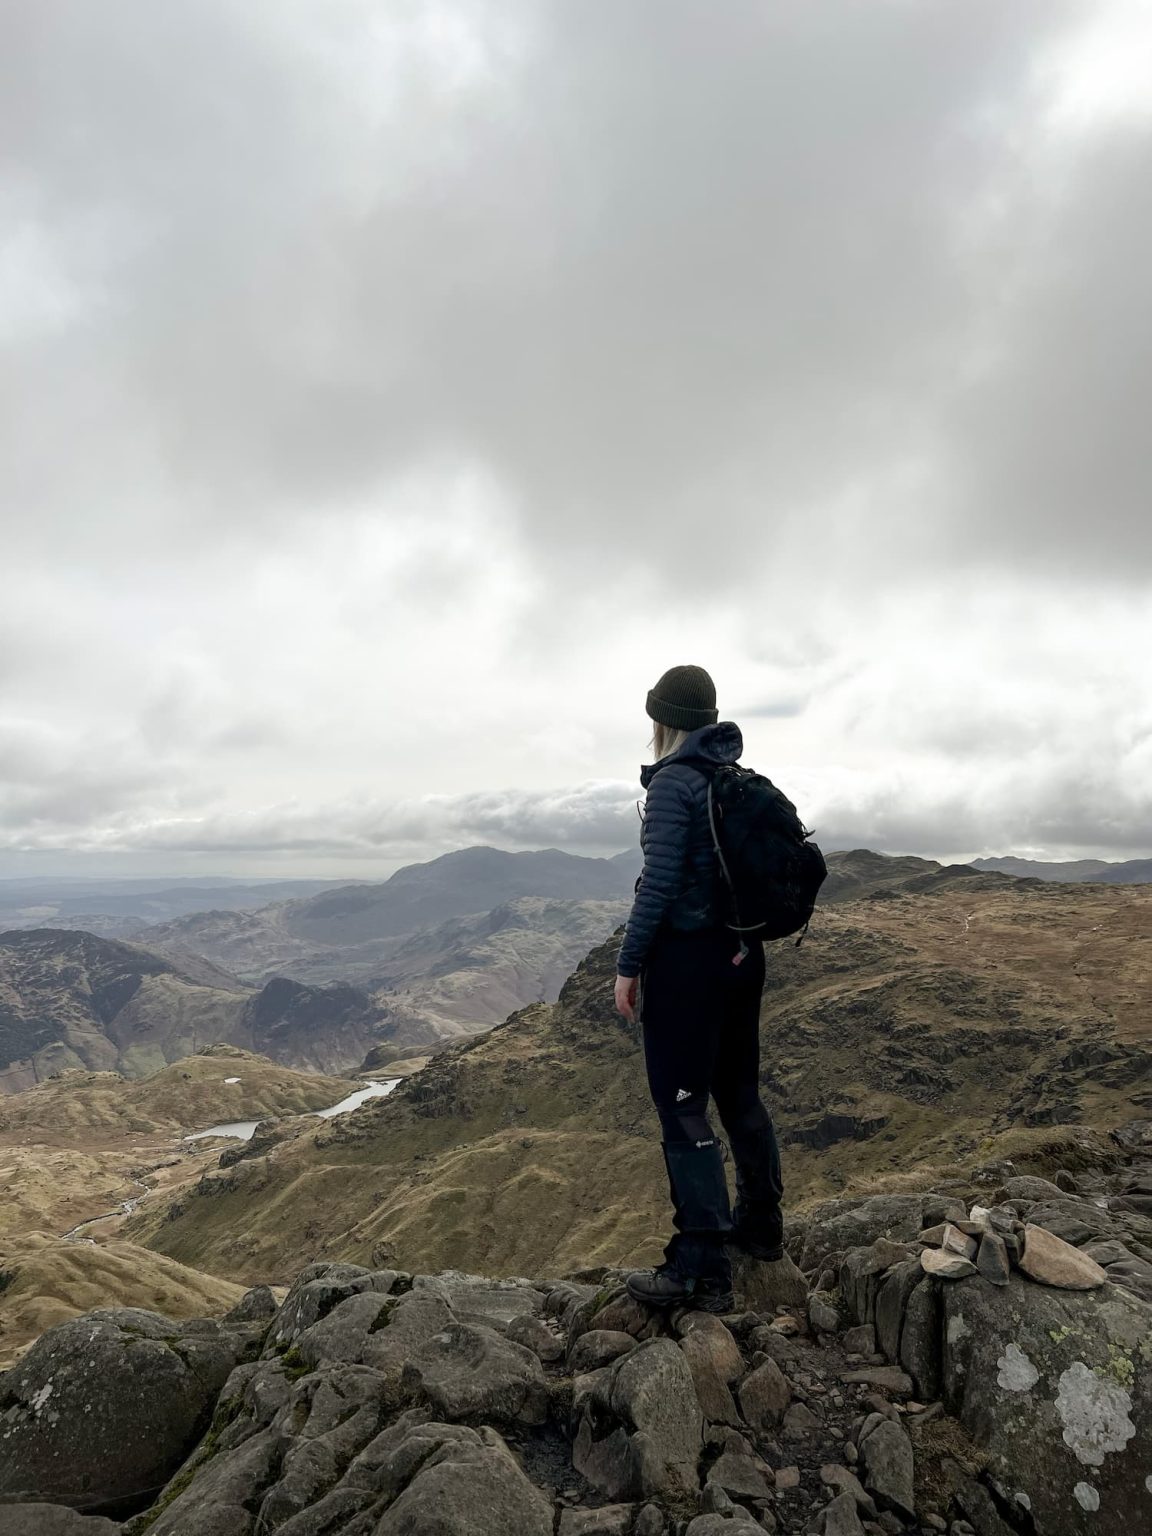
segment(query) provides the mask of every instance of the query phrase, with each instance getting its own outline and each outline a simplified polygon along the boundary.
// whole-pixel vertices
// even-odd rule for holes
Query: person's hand
[[[630,1023],[635,1023],[635,1009],[637,990],[637,978],[631,977],[616,976],[614,1000],[617,1011]]]

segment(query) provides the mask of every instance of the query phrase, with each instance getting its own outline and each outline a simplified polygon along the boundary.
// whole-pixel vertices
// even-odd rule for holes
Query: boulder
[[[875,1301],[884,1275],[894,1266],[916,1256],[917,1250],[907,1243],[898,1243],[886,1238],[876,1239],[869,1247],[851,1249],[845,1254],[840,1270],[840,1291],[845,1304],[860,1324],[873,1323],[875,1318]]]
[[[739,1351],[727,1330],[720,1324],[720,1335],[698,1328],[688,1332],[678,1343],[689,1365],[698,1402],[705,1419],[716,1424],[736,1425],[742,1422],[724,1374],[731,1371],[730,1350],[734,1350],[739,1361]],[[739,1374],[741,1363],[734,1374]]]
[[[264,1527],[286,1529],[326,1500],[346,1466],[378,1430],[381,1378],[367,1368],[338,1363],[293,1381],[291,1370],[278,1360],[238,1369],[226,1384],[208,1435],[165,1489],[155,1507],[124,1528],[127,1536],[248,1536],[255,1515]],[[364,1503],[372,1494],[358,1488],[343,1502]]]
[[[1045,1229],[1030,1223],[1025,1227],[1023,1252],[1020,1259],[1020,1270],[1031,1278],[1046,1285],[1076,1290],[1092,1289],[1105,1283],[1107,1275],[1103,1267],[1088,1255]]]
[[[412,1408],[402,1413],[386,1428],[373,1435],[350,1462],[342,1483],[347,1487],[370,1490],[387,1501],[396,1497],[408,1484],[418,1468],[448,1442],[476,1446],[483,1443],[477,1430],[468,1426],[445,1423],[431,1419],[424,1409]]]
[[[547,1394],[539,1358],[531,1351],[488,1328],[455,1322],[426,1340],[415,1357],[403,1367],[402,1384],[418,1388],[436,1413],[447,1420],[478,1419],[540,1425],[547,1416]]]
[[[819,1513],[818,1536],[864,1536],[864,1527],[861,1521],[856,1501],[851,1492],[846,1491],[839,1494]]]
[[[771,1472],[761,1460],[748,1451],[725,1449],[708,1473],[709,1482],[717,1485],[733,1499],[767,1499],[771,1497]]]
[[[774,1359],[766,1359],[746,1376],[739,1386],[738,1393],[741,1410],[746,1421],[754,1430],[767,1433],[780,1424],[792,1400],[792,1386]]]
[[[499,1436],[490,1427],[478,1431],[478,1443],[458,1440],[445,1442],[427,1458],[373,1528],[375,1536],[510,1536],[553,1536],[553,1512],[550,1504],[529,1481]]]
[[[686,1536],[764,1536],[764,1528],[745,1511],[738,1509],[734,1516],[716,1513],[702,1513],[693,1518],[684,1529]]]
[[[595,1330],[627,1333],[639,1341],[660,1336],[665,1330],[664,1320],[661,1315],[644,1306],[629,1295],[623,1286],[614,1284],[599,1291],[573,1308],[568,1321],[569,1348],[585,1332]]]
[[[870,1355],[876,1353],[877,1344],[875,1327],[871,1324],[860,1324],[847,1329],[843,1334],[841,1342],[847,1354]]]
[[[715,1315],[697,1311],[693,1311],[679,1315],[674,1330],[682,1341],[691,1335],[700,1339],[707,1338],[712,1362],[721,1379],[729,1386],[744,1372],[745,1366],[740,1350],[729,1328]]]
[[[573,1315],[580,1306],[592,1301],[597,1293],[598,1287],[591,1284],[574,1282],[565,1280],[554,1285],[547,1291],[543,1308],[543,1315],[558,1319],[565,1329],[569,1328]]]
[[[885,1194],[859,1200],[826,1202],[815,1208],[808,1218],[799,1264],[803,1271],[815,1271],[827,1256],[836,1252],[870,1245],[879,1237],[907,1243],[915,1239],[923,1228],[954,1219],[965,1219],[967,1212],[962,1201],[936,1194]]]
[[[821,1469],[821,1482],[841,1492],[847,1492],[852,1495],[859,1509],[870,1518],[875,1518],[877,1513],[874,1500],[867,1494],[856,1475],[848,1467],[838,1464],[826,1464]]]
[[[270,1286],[259,1285],[246,1291],[240,1300],[221,1320],[227,1324],[239,1323],[270,1322],[277,1314],[280,1307]]]
[[[733,1256],[733,1287],[747,1311],[769,1316],[779,1307],[788,1306],[805,1307],[808,1299],[808,1282],[787,1253],[778,1261],[758,1261],[737,1250]]]
[[[882,1279],[877,1290],[874,1313],[876,1338],[879,1348],[890,1361],[898,1360],[900,1334],[908,1303],[914,1289],[924,1281],[925,1274],[919,1258],[909,1258],[893,1266]]]
[[[530,1314],[523,1314],[511,1320],[505,1328],[506,1337],[516,1343],[531,1350],[543,1363],[552,1363],[563,1357],[565,1345],[540,1318]]]
[[[1126,1237],[1123,1225],[1117,1218],[1088,1199],[1061,1194],[1058,1198],[1030,1205],[1027,1212],[1027,1222],[1043,1228],[1055,1236],[1074,1246],[1078,1247],[1092,1241]]]
[[[833,1333],[837,1331],[841,1321],[833,1298],[829,1293],[816,1291],[811,1294],[808,1301],[808,1323],[814,1333]]]
[[[206,1429],[216,1400],[243,1346],[238,1334],[213,1322],[181,1324],[140,1309],[115,1308],[95,1311],[47,1330],[0,1380],[0,1501],[44,1501],[100,1512],[129,1506],[164,1485]]]
[[[862,1436],[859,1446],[863,1486],[881,1509],[889,1510],[905,1519],[914,1516],[914,1456],[911,1442],[902,1425],[885,1418],[876,1423],[869,1432]]]
[[[915,1390],[922,1401],[932,1401],[939,1398],[942,1362],[941,1346],[942,1326],[939,1283],[927,1276],[925,1281],[913,1290],[909,1298],[901,1328],[898,1363],[912,1376]]]
[[[1152,1306],[1116,1286],[1081,1292],[1036,1285],[1015,1273],[1005,1289],[975,1279],[943,1288],[943,1400],[989,1457],[989,1471],[1006,1490],[1009,1502],[1027,1503],[1037,1531],[1059,1531],[1061,1536],[1080,1536],[1113,1529],[1131,1532],[1137,1511],[1152,1510],[1152,1494],[1145,1482],[1152,1464]],[[1100,1505],[1091,1513],[1075,1491],[1081,1484]]]
[[[601,1368],[636,1347],[637,1341],[632,1335],[618,1330],[593,1329],[579,1336],[570,1347],[568,1361],[569,1370],[574,1374],[582,1374]]]
[[[524,1280],[494,1280],[449,1269],[438,1274],[417,1276],[412,1283],[413,1292],[437,1296],[445,1302],[459,1321],[502,1329],[515,1318],[541,1315],[547,1295]]]
[[[371,1271],[357,1265],[336,1263],[317,1263],[305,1267],[296,1278],[280,1308],[267,1339],[266,1354],[289,1348],[301,1334],[323,1318],[341,1302],[352,1296],[364,1293],[389,1294],[399,1279],[396,1271]]]
[[[1047,1200],[1052,1197],[1059,1197],[1063,1193],[1056,1184],[1045,1179],[1031,1176],[1015,1176],[1005,1180],[1003,1188],[1004,1198],[1011,1201],[1024,1203]]]
[[[702,1420],[688,1363],[678,1345],[668,1338],[645,1342],[599,1374],[583,1406],[572,1451],[573,1465],[609,1500],[643,1499],[668,1489],[697,1487],[697,1464],[702,1445]]]

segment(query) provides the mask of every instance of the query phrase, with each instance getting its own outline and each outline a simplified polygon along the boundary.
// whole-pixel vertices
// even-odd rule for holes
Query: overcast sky
[[[748,761],[783,784],[824,843],[956,857],[993,853],[1121,858],[1152,853],[1152,475],[1148,427],[1152,313],[1152,11],[1139,0],[754,0],[431,0],[391,6],[362,0],[0,0],[0,874],[163,871],[372,876],[470,842],[612,853],[635,842],[646,690],[669,664],[698,661],[717,678],[722,715],[744,726]]]

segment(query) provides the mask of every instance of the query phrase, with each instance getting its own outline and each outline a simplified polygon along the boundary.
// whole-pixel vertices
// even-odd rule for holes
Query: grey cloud
[[[855,795],[829,796],[812,819],[815,838],[826,849],[865,847],[958,860],[1015,848],[1046,849],[1045,857],[1083,852],[1118,858],[1152,855],[1152,786],[1133,788],[1108,768],[1091,770],[1056,761],[1025,784],[1017,780],[981,786],[969,779],[960,790],[943,794],[928,783],[916,788],[875,783]]]
[[[82,835],[102,819],[124,811],[164,784],[169,776],[159,764],[138,760],[129,743],[102,738],[95,733],[79,732],[74,740],[33,725],[0,720],[0,848],[36,841],[40,836]]]
[[[465,0],[383,9],[367,0],[9,5],[0,4],[0,213],[13,233],[0,260],[0,472],[4,512],[0,690],[11,722],[41,721],[41,736],[11,735],[0,812],[9,845],[248,850],[412,857],[454,839],[628,846],[636,835],[632,791],[526,791],[425,801],[422,756],[436,757],[439,788],[630,770],[620,689],[664,669],[659,649],[714,650],[749,723],[811,774],[821,818],[882,846],[918,849],[1147,837],[1148,815],[1121,740],[1147,713],[1147,684],[1107,691],[1108,666],[1152,642],[1148,614],[1119,613],[1152,579],[1141,383],[1149,349],[1147,115],[1052,130],[1046,59],[1089,14],[1074,0],[928,0],[916,6],[747,0],[580,5],[552,0]],[[1070,675],[1068,701],[1035,698],[1037,676],[1068,667],[1064,651],[1024,641],[1055,621],[1099,667]],[[992,582],[1011,594],[1016,628],[974,600]],[[948,663],[974,640],[984,672],[948,680]],[[1002,777],[1018,756],[1036,764],[1032,780]]]
[[[734,717],[740,719],[786,719],[795,718],[803,714],[809,703],[809,698],[782,697],[751,704],[746,704],[732,712]]]
[[[559,846],[582,851],[616,852],[636,842],[638,822],[634,789],[618,783],[596,782],[541,792],[509,790],[386,802],[322,803],[310,805],[274,805],[258,811],[205,814],[198,816],[147,815],[138,808],[122,816],[100,816],[111,807],[91,805],[92,825],[80,827],[71,810],[54,825],[45,820],[30,833],[5,832],[0,818],[0,849],[20,850],[69,848],[105,853],[115,850],[158,853],[339,855],[350,859],[397,860],[475,843],[496,842],[509,848]]]
[[[634,561],[653,555],[663,576],[696,584],[724,580],[726,539],[749,555],[783,545],[904,563],[929,556],[971,517],[967,504],[950,514],[939,474],[958,455],[956,385],[996,306],[1003,261],[1025,262],[1030,205],[982,245],[969,209],[1004,193],[1005,142],[1029,132],[1036,56],[1079,11],[1070,2],[874,7],[672,1],[648,7],[458,3],[445,13],[473,42],[474,67],[453,67],[418,7],[374,42],[361,5],[160,8],[124,5],[115,26],[86,7],[41,7],[23,19],[7,52],[7,138],[32,220],[78,293],[82,322],[24,347],[9,446],[21,480],[67,523],[82,478],[89,539],[93,506],[108,550],[120,520],[139,553],[174,519],[193,535],[213,514],[235,534],[295,515],[323,515],[412,471],[435,475],[478,463],[515,508],[540,558],[602,562],[604,534]],[[997,395],[1018,399],[1022,431],[999,463],[964,438],[986,503],[1002,504],[1060,413],[1044,402],[1052,372],[1043,318],[1018,326],[1007,363],[963,409],[998,417]],[[1120,171],[1116,197],[1093,195],[1073,173],[1065,226],[1087,207],[1095,236],[1061,244],[1063,265],[1037,251],[1019,286],[1043,310],[1046,287],[1082,289],[1102,248],[1130,289],[1141,267],[1125,253],[1132,212]],[[1112,324],[1093,379],[1071,393],[1100,422],[1100,391],[1134,365],[1138,341]],[[1076,549],[1091,541],[1078,521],[1057,529],[1049,548]],[[76,450],[62,457],[37,421],[51,420]],[[864,494],[866,504],[849,537],[839,507]],[[381,76],[369,90],[357,43]],[[702,531],[701,508],[724,516]]]

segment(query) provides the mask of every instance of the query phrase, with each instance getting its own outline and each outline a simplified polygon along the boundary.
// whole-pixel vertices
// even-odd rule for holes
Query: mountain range
[[[395,953],[410,937],[464,917],[477,917],[525,898],[570,902],[621,902],[631,897],[640,855],[627,852],[612,859],[585,858],[554,850],[514,853],[487,847],[472,847],[400,869],[385,882],[341,886],[299,899],[270,903],[253,910],[206,910],[165,923],[140,927],[136,941],[171,954],[204,956],[251,984],[282,974],[313,984],[340,979],[370,987],[388,974]]]
[[[1064,862],[1041,861],[1007,856],[973,859],[973,867],[1009,874],[1018,877],[1064,882],[1086,882],[1116,884],[1142,884],[1152,882],[1152,858],[1140,858],[1123,861],[1109,861],[1094,859],[1086,859]]]
[[[1023,881],[992,872],[900,864],[885,883],[821,909],[804,944],[772,946],[762,1017],[762,1087],[781,1127],[790,1204],[833,1196],[919,1189],[1010,1159],[1022,1173],[1105,1164],[1117,1154],[1108,1132],[1152,1111],[1152,889]],[[312,1258],[335,1258],[415,1268],[453,1266],[526,1275],[549,1266],[642,1263],[658,1253],[666,1218],[665,1179],[637,1041],[611,1007],[617,937],[590,953],[552,1004],[535,1003],[486,1033],[444,1050],[389,1097],[205,1177],[167,1210],[146,1206],[128,1226],[133,1238],[186,1264],[250,1281],[277,1280]]]
[[[82,1067],[141,1076],[217,1040],[262,1052],[280,1063],[328,1073],[379,1069],[490,1027],[531,1002],[555,1002],[562,983],[582,957],[611,933],[626,915],[638,858],[583,859],[554,850],[514,854],[474,847],[403,869],[386,882],[339,886],[255,909],[191,913],[162,924],[141,925],[132,943],[69,929],[18,928],[0,935],[0,1091],[18,1091],[62,1068]],[[941,877],[974,891],[1006,874],[860,850],[831,854],[820,907],[929,890]]]
[[[270,879],[254,882],[223,878],[168,880],[35,877],[0,879],[0,929],[45,926],[80,928],[109,937],[132,938],[143,926],[206,909],[239,910],[310,895],[347,881]]]

